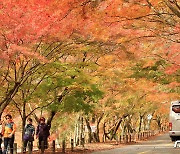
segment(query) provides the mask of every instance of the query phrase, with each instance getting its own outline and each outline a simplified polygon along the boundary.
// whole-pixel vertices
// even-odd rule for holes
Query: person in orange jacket
[[[2,134],[4,138],[4,149],[3,154],[6,154],[7,152],[8,144],[10,147],[10,154],[13,154],[13,148],[15,136],[16,128],[16,124],[13,122],[12,117],[10,114],[8,114],[5,116],[5,120],[7,120],[3,123],[2,128]]]

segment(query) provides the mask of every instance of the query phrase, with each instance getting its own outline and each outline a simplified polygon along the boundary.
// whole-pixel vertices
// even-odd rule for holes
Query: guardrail
[[[119,136],[119,139],[116,140],[117,142],[122,143],[126,143],[135,142],[147,139],[150,137],[154,136],[162,132],[165,132],[163,131],[143,131],[145,132],[138,133],[134,133],[130,134],[122,135]]]
[[[116,140],[121,143],[126,143],[135,142],[139,140],[143,140],[155,135],[155,132],[153,131],[145,131],[147,132],[143,132],[134,134],[121,135],[119,136],[119,140]]]

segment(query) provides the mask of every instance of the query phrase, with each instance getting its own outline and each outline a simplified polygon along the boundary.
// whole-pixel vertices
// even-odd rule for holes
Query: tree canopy
[[[98,129],[102,123],[104,134],[109,140],[114,138],[121,126],[122,132],[142,131],[143,121],[145,130],[147,115],[150,114],[156,117],[159,129],[163,124],[162,120],[167,120],[168,109],[160,104],[163,102],[168,102],[175,99],[179,99],[180,51],[180,3],[176,0],[60,0],[0,0],[0,81],[1,85],[0,102],[0,115],[11,110],[14,104],[24,120],[29,116],[37,111],[45,110],[45,114],[49,114],[49,120],[51,123],[55,116],[60,117],[69,113],[70,119],[78,120],[72,116],[78,115],[80,120],[84,118],[89,129],[92,121],[96,122]]]

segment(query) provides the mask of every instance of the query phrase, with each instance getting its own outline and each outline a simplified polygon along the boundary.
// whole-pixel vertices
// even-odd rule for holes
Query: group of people
[[[23,151],[25,154],[27,145],[31,145],[30,146],[32,152],[34,138],[38,139],[38,141],[39,149],[41,149],[43,145],[44,147],[42,148],[47,149],[48,145],[48,138],[50,134],[50,125],[46,124],[45,122],[45,118],[43,117],[42,116],[39,120],[36,130],[35,127],[31,118],[28,118],[27,120],[27,124],[25,127],[24,133],[23,136],[23,143],[24,143],[23,147]],[[5,117],[5,120],[0,122],[1,126],[2,126],[0,136],[0,154],[6,154],[8,150],[8,146],[9,146],[9,150],[11,154],[13,154],[13,148],[15,137],[16,128],[16,124],[14,123],[11,115],[9,114],[8,113]],[[1,145],[3,141],[4,143],[4,148],[2,151]]]

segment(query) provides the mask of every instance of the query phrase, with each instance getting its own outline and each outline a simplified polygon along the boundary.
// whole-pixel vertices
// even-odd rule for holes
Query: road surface
[[[130,145],[124,146],[120,148],[110,150],[100,151],[92,153],[93,154],[180,154],[180,147],[176,148],[174,148],[174,142],[171,142],[171,141],[168,134],[162,134],[164,135],[157,136],[152,139],[147,141],[143,141],[135,144],[134,145]],[[180,144],[178,145],[179,147],[180,145]]]

